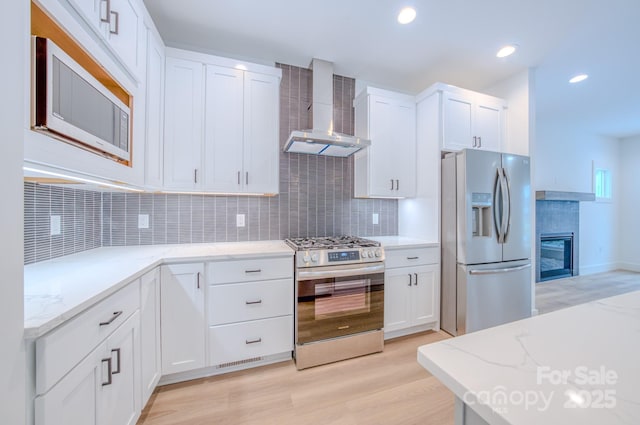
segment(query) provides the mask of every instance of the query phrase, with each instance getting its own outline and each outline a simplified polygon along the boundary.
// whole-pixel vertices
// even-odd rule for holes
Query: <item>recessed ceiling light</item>
[[[509,56],[515,52],[518,46],[514,45],[506,45],[499,50],[496,55],[499,58],[503,58]]]
[[[588,77],[588,75],[586,74],[578,74],[570,79],[569,82],[572,83],[577,83],[586,80]]]
[[[399,13],[397,19],[400,24],[407,24],[411,22],[415,19],[416,15],[416,11],[414,8],[410,7],[404,7]]]

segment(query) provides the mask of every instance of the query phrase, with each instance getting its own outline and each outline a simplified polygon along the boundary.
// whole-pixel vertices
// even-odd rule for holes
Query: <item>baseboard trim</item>
[[[598,273],[608,272],[616,270],[618,267],[618,263],[604,263],[600,264],[585,266],[581,265],[579,269],[579,275],[586,275]]]
[[[635,272],[640,272],[640,264],[637,263],[621,262],[617,264],[617,269],[618,269]]]
[[[436,331],[440,331],[440,327],[439,320],[425,325],[421,325],[389,332],[384,333],[384,341],[391,339],[409,335],[430,330]]]

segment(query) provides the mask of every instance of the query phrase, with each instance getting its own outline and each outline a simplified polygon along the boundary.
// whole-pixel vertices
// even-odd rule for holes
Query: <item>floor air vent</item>
[[[233,367],[256,362],[263,360],[263,357],[257,357],[253,358],[237,361],[220,364],[215,367],[219,369]]]

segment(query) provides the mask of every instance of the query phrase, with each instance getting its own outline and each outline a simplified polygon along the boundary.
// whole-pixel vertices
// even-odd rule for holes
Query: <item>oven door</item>
[[[297,269],[297,304],[296,343],[301,344],[354,334],[383,328],[384,312],[384,262],[361,265],[350,265]]]

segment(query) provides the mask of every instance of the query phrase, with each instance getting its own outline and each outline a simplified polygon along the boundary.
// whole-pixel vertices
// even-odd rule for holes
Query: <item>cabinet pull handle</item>
[[[237,173],[237,184],[239,185],[241,184],[240,179],[240,174],[241,174],[239,170]]]
[[[343,330],[351,328],[350,327],[350,325],[342,325],[344,326],[340,326],[336,329],[340,330]]]
[[[391,183],[391,190],[394,190],[394,180],[392,179],[390,179]]]
[[[119,14],[118,12],[110,11],[110,15],[111,15],[116,19],[110,20],[109,24],[110,26],[110,33],[116,35],[120,34],[119,33]]]
[[[416,260],[420,258],[418,256],[414,256],[412,257],[406,257],[408,261],[409,260]]]
[[[249,274],[252,273],[260,273],[261,271],[261,269],[255,269],[251,270],[245,270],[245,273]]]
[[[112,361],[110,356],[109,358],[103,359],[101,361],[102,363],[107,362],[107,376],[108,374],[107,382],[102,382],[102,386],[107,386],[112,384]]]
[[[479,135],[478,140],[478,147],[482,147],[481,137]]]
[[[396,190],[399,190],[399,181],[400,180],[396,179]]]
[[[100,17],[100,21],[106,23],[110,23],[110,0],[101,0]]]
[[[194,170],[194,183],[197,183],[198,182],[197,175],[197,170],[198,172],[197,168],[195,169]]]
[[[111,351],[112,355],[115,351],[116,355],[117,363],[117,369],[112,372],[112,374],[118,374],[122,371],[121,370],[120,364],[121,366],[120,348],[116,348],[118,349],[112,349]]]
[[[246,172],[245,185],[247,185],[248,187],[249,181],[249,174],[250,173]]]
[[[200,289],[201,286],[200,281],[200,277],[201,273],[199,272],[197,272],[197,277],[196,275],[197,281],[197,289]]]
[[[472,146],[475,147],[477,146],[477,137],[475,136],[473,136],[473,142]]]
[[[109,320],[105,321],[99,323],[99,326],[105,326],[109,325],[114,321],[121,315],[122,315],[123,311],[118,311],[114,312]]]
[[[254,301],[245,301],[245,304],[248,305],[261,304],[262,302],[261,298],[260,300]]]
[[[412,276],[409,272],[408,277],[409,275],[409,282],[408,286],[412,286]]]
[[[416,273],[414,273],[415,278],[415,282],[414,285],[417,286],[418,284],[418,274]]]
[[[251,340],[245,340],[246,345],[254,344],[256,343],[260,343],[262,341],[261,338],[257,338],[259,339]]]

